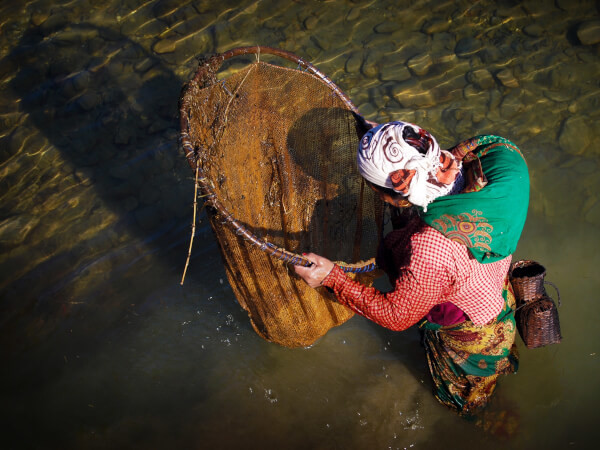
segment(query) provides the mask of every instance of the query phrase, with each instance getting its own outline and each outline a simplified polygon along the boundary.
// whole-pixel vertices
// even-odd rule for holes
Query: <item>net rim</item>
[[[295,63],[330,88],[357,117],[364,120],[357,108],[345,93],[326,75],[309,62],[298,56],[286,50],[265,46],[248,46],[235,48],[225,52],[212,55],[202,61],[191,80],[185,84],[182,90],[179,103],[180,121],[180,145],[191,168],[198,173],[197,182],[206,203],[213,207],[221,218],[223,223],[233,229],[235,233],[271,256],[288,264],[308,267],[313,263],[302,256],[272,244],[257,236],[236,220],[220,201],[198,162],[200,149],[194,147],[190,139],[189,132],[190,128],[189,107],[190,100],[188,94],[193,86],[205,86],[214,73],[219,70],[224,61],[237,56],[253,54],[259,59],[261,54],[274,55]],[[368,260],[350,264],[342,262],[336,262],[344,272],[357,273],[371,272],[377,268],[374,257]]]

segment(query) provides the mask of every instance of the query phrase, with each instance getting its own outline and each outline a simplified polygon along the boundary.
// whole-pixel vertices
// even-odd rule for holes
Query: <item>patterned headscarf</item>
[[[452,189],[456,172],[448,169],[461,169],[461,164],[448,152],[442,151],[433,136],[425,130],[413,124],[397,121],[380,125],[368,131],[360,141],[357,159],[359,171],[363,177],[375,185],[391,189],[405,196],[412,204],[423,207],[427,212],[427,205],[436,198],[448,194]]]

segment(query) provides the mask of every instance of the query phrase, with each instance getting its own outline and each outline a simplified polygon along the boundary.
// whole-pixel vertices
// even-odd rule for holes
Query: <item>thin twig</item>
[[[180,285],[183,285],[189,263],[191,256],[193,241],[195,235],[197,208],[198,195],[199,179],[199,164],[197,160],[196,164],[195,177],[194,206],[193,209],[193,216],[192,231],[190,239],[190,243],[183,273]],[[216,133],[221,133],[228,121],[228,112],[231,104],[237,93],[254,67],[252,65],[232,95],[226,88],[223,82],[222,86],[229,94],[229,100],[227,103],[224,114],[224,122]],[[219,138],[215,138],[212,148],[218,142]],[[205,194],[204,197],[208,196],[212,194]]]
[[[194,203],[193,204],[193,216],[192,229],[187,257],[181,281],[180,285],[183,285],[190,259],[192,250],[193,240],[195,235],[196,223],[197,206],[198,192],[198,187],[199,183],[198,179],[199,169],[199,162],[196,163],[195,178]]]

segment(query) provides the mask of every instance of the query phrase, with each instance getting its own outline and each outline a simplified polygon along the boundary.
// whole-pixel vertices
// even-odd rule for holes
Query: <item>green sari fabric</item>
[[[451,239],[467,246],[474,257],[481,263],[490,263],[500,260],[513,253],[517,245],[525,222],[529,200],[529,177],[526,163],[519,149],[509,140],[496,136],[479,136],[463,142],[454,147],[451,152],[466,164],[479,161],[487,182],[484,187],[474,191],[466,192],[440,197],[428,205],[427,211],[420,210],[423,221]]]

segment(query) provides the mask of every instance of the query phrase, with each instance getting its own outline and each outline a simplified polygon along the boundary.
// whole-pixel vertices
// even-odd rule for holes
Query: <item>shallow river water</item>
[[[0,248],[1,448],[101,449],[106,448],[313,448],[318,449],[457,448],[594,448],[598,441],[599,357],[600,178],[598,174],[600,159],[600,7],[597,1],[421,1],[129,0],[3,0],[0,4]],[[478,134],[497,134],[517,142],[528,160],[532,186],[529,216],[515,258],[542,261],[561,294],[560,320],[564,338],[561,344],[529,351],[520,340],[521,365],[518,374],[503,378],[487,415],[476,422],[459,418],[435,401],[417,330],[393,333],[357,317],[334,329],[309,348],[289,349],[265,341],[256,335],[231,291],[207,217],[201,215],[185,285],[179,285],[187,251],[192,213],[193,183],[191,172],[178,145],[178,99],[182,85],[195,70],[198,56],[254,43],[287,49],[312,62],[344,90],[368,120],[410,120],[430,130],[444,147]]]

